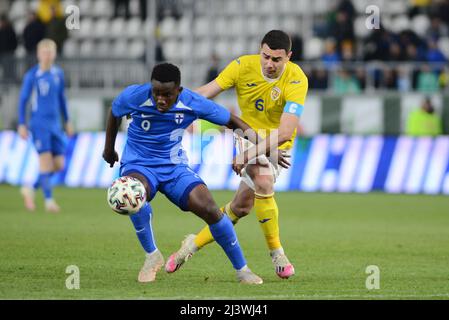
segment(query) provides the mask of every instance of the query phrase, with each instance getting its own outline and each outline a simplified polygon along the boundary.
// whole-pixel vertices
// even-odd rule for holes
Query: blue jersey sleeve
[[[18,121],[19,125],[25,124],[26,120],[26,110],[27,104],[32,92],[33,88],[33,76],[31,72],[27,72],[24,78],[22,86],[19,99],[18,117]]]
[[[59,93],[58,97],[59,97],[61,111],[64,121],[64,122],[68,122],[69,118],[67,104],[67,102],[65,94],[65,83],[64,74],[61,70],[60,79],[60,84]]]
[[[203,119],[218,125],[226,125],[230,120],[231,114],[229,110],[222,106],[216,103],[211,100],[201,97],[199,101],[199,105],[196,111],[200,119]]]
[[[131,107],[130,106],[131,95],[138,85],[132,85],[124,89],[113,101],[112,104],[112,113],[116,118],[120,118],[126,115],[131,113],[133,111]]]

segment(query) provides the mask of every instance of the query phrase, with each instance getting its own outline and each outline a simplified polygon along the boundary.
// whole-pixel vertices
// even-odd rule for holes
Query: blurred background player
[[[263,37],[259,54],[242,56],[230,63],[215,80],[195,90],[208,98],[213,98],[223,91],[235,87],[243,120],[264,137],[271,134],[270,145],[280,146],[281,151],[291,149],[296,132],[298,121],[303,109],[308,87],[308,81],[306,76],[299,66],[291,62],[291,39],[285,32],[278,30],[272,30]],[[280,172],[278,164],[270,162],[266,156],[262,155],[257,158],[257,163],[248,164],[241,172],[242,180],[233,200],[221,209],[231,218],[234,224],[241,218],[249,214],[253,207],[267,243],[276,274],[282,278],[287,278],[295,274],[294,268],[285,254],[280,240],[278,216],[278,209],[274,196],[274,184]],[[175,271],[200,248],[213,241],[209,228],[205,226],[197,235],[190,235],[184,240],[180,249],[173,257],[176,267],[171,271]],[[251,143],[237,136],[237,148],[243,158],[243,151],[250,147]]]
[[[426,97],[423,101],[420,107],[412,111],[408,116],[406,126],[406,134],[413,136],[437,136],[442,134],[442,120],[440,116],[436,113],[431,101],[430,97]]]
[[[158,190],[164,193],[168,199],[184,211],[191,211],[206,222],[213,238],[220,244],[236,270],[238,280],[243,283],[260,284],[264,281],[248,269],[231,221],[228,216],[223,214],[217,206],[203,180],[188,167],[187,157],[181,145],[182,133],[197,118],[204,119],[234,129],[247,130],[251,128],[239,118],[233,115],[225,108],[187,89],[180,86],[180,70],[172,64],[165,63],[154,66],[151,77],[151,84],[133,85],[126,88],[113,102],[108,119],[103,157],[112,167],[119,157],[115,150],[115,141],[122,117],[130,114],[133,120],[128,129],[128,139],[121,159],[120,176],[133,176],[143,183],[147,192],[147,200],[151,201]],[[138,212],[130,216],[140,242],[146,253],[146,259],[138,277],[138,282],[150,282],[155,280],[156,274],[164,263],[164,259],[155,242],[152,227],[152,209],[149,202],[147,202]],[[170,269],[174,268],[169,259],[166,268]],[[172,139],[177,131],[179,139]]]
[[[68,136],[72,136],[73,130],[69,118],[64,90],[64,74],[61,68],[54,64],[57,50],[55,42],[49,39],[43,39],[38,43],[37,50],[38,64],[32,68],[25,74],[19,100],[19,117],[18,132],[21,138],[28,139],[29,132],[31,132],[34,145],[39,155],[39,176],[33,187],[23,186],[21,190],[26,208],[31,211],[35,210],[34,194],[37,188],[41,186],[45,199],[45,209],[50,212],[58,212],[60,209],[53,197],[53,189],[51,183],[51,179],[54,173],[64,169],[66,140],[63,127]],[[27,127],[26,116],[27,103],[33,94],[30,122]],[[61,127],[61,116],[64,122]]]

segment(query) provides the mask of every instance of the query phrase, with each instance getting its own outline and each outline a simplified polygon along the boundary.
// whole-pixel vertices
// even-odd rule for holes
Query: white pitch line
[[[438,293],[436,294],[425,294],[421,295],[413,294],[394,295],[394,294],[389,295],[377,294],[358,295],[354,294],[338,295],[293,295],[295,296],[287,295],[261,296],[242,296],[236,297],[216,296],[212,297],[190,296],[178,296],[154,298],[155,297],[139,297],[136,299],[146,299],[169,300],[198,300],[196,299],[203,300],[260,300],[264,299],[271,300],[275,299],[284,300],[289,299],[287,300],[309,299],[329,299],[350,298],[373,299],[377,299],[388,298],[392,299],[397,298],[421,298],[444,297],[449,297],[449,293]]]

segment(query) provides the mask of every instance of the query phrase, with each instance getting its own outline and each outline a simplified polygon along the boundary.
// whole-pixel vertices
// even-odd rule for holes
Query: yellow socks
[[[279,233],[279,228],[278,217],[279,211],[276,202],[274,198],[274,193],[267,195],[262,195],[255,193],[255,200],[254,207],[256,214],[258,220],[264,234],[268,247],[272,251],[278,249],[282,247],[280,242]]]
[[[274,197],[274,193],[267,195],[261,195],[256,193],[254,207],[256,215],[265,237],[268,248],[272,251],[282,249],[279,235],[278,208]],[[214,239],[207,225],[196,235],[194,242],[199,249],[215,240]],[[228,215],[232,222],[236,224],[239,219],[232,211],[230,207],[230,202],[226,206],[221,208],[222,212]]]
[[[209,226],[206,225],[196,236],[194,240],[195,243],[198,248],[199,249],[208,244],[214,241],[214,239],[209,229]],[[228,203],[225,207],[221,207],[220,209],[223,213],[227,214],[230,219],[234,225],[236,224],[239,219],[233,212],[230,207],[230,203]]]

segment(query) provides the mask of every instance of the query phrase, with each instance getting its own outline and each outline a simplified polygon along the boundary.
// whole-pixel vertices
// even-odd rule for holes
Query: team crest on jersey
[[[184,118],[184,114],[182,113],[175,113],[175,121],[177,124],[181,124],[183,122]]]
[[[274,87],[273,88],[271,92],[271,99],[274,101],[278,100],[281,94],[281,90],[277,87],[276,86]]]

